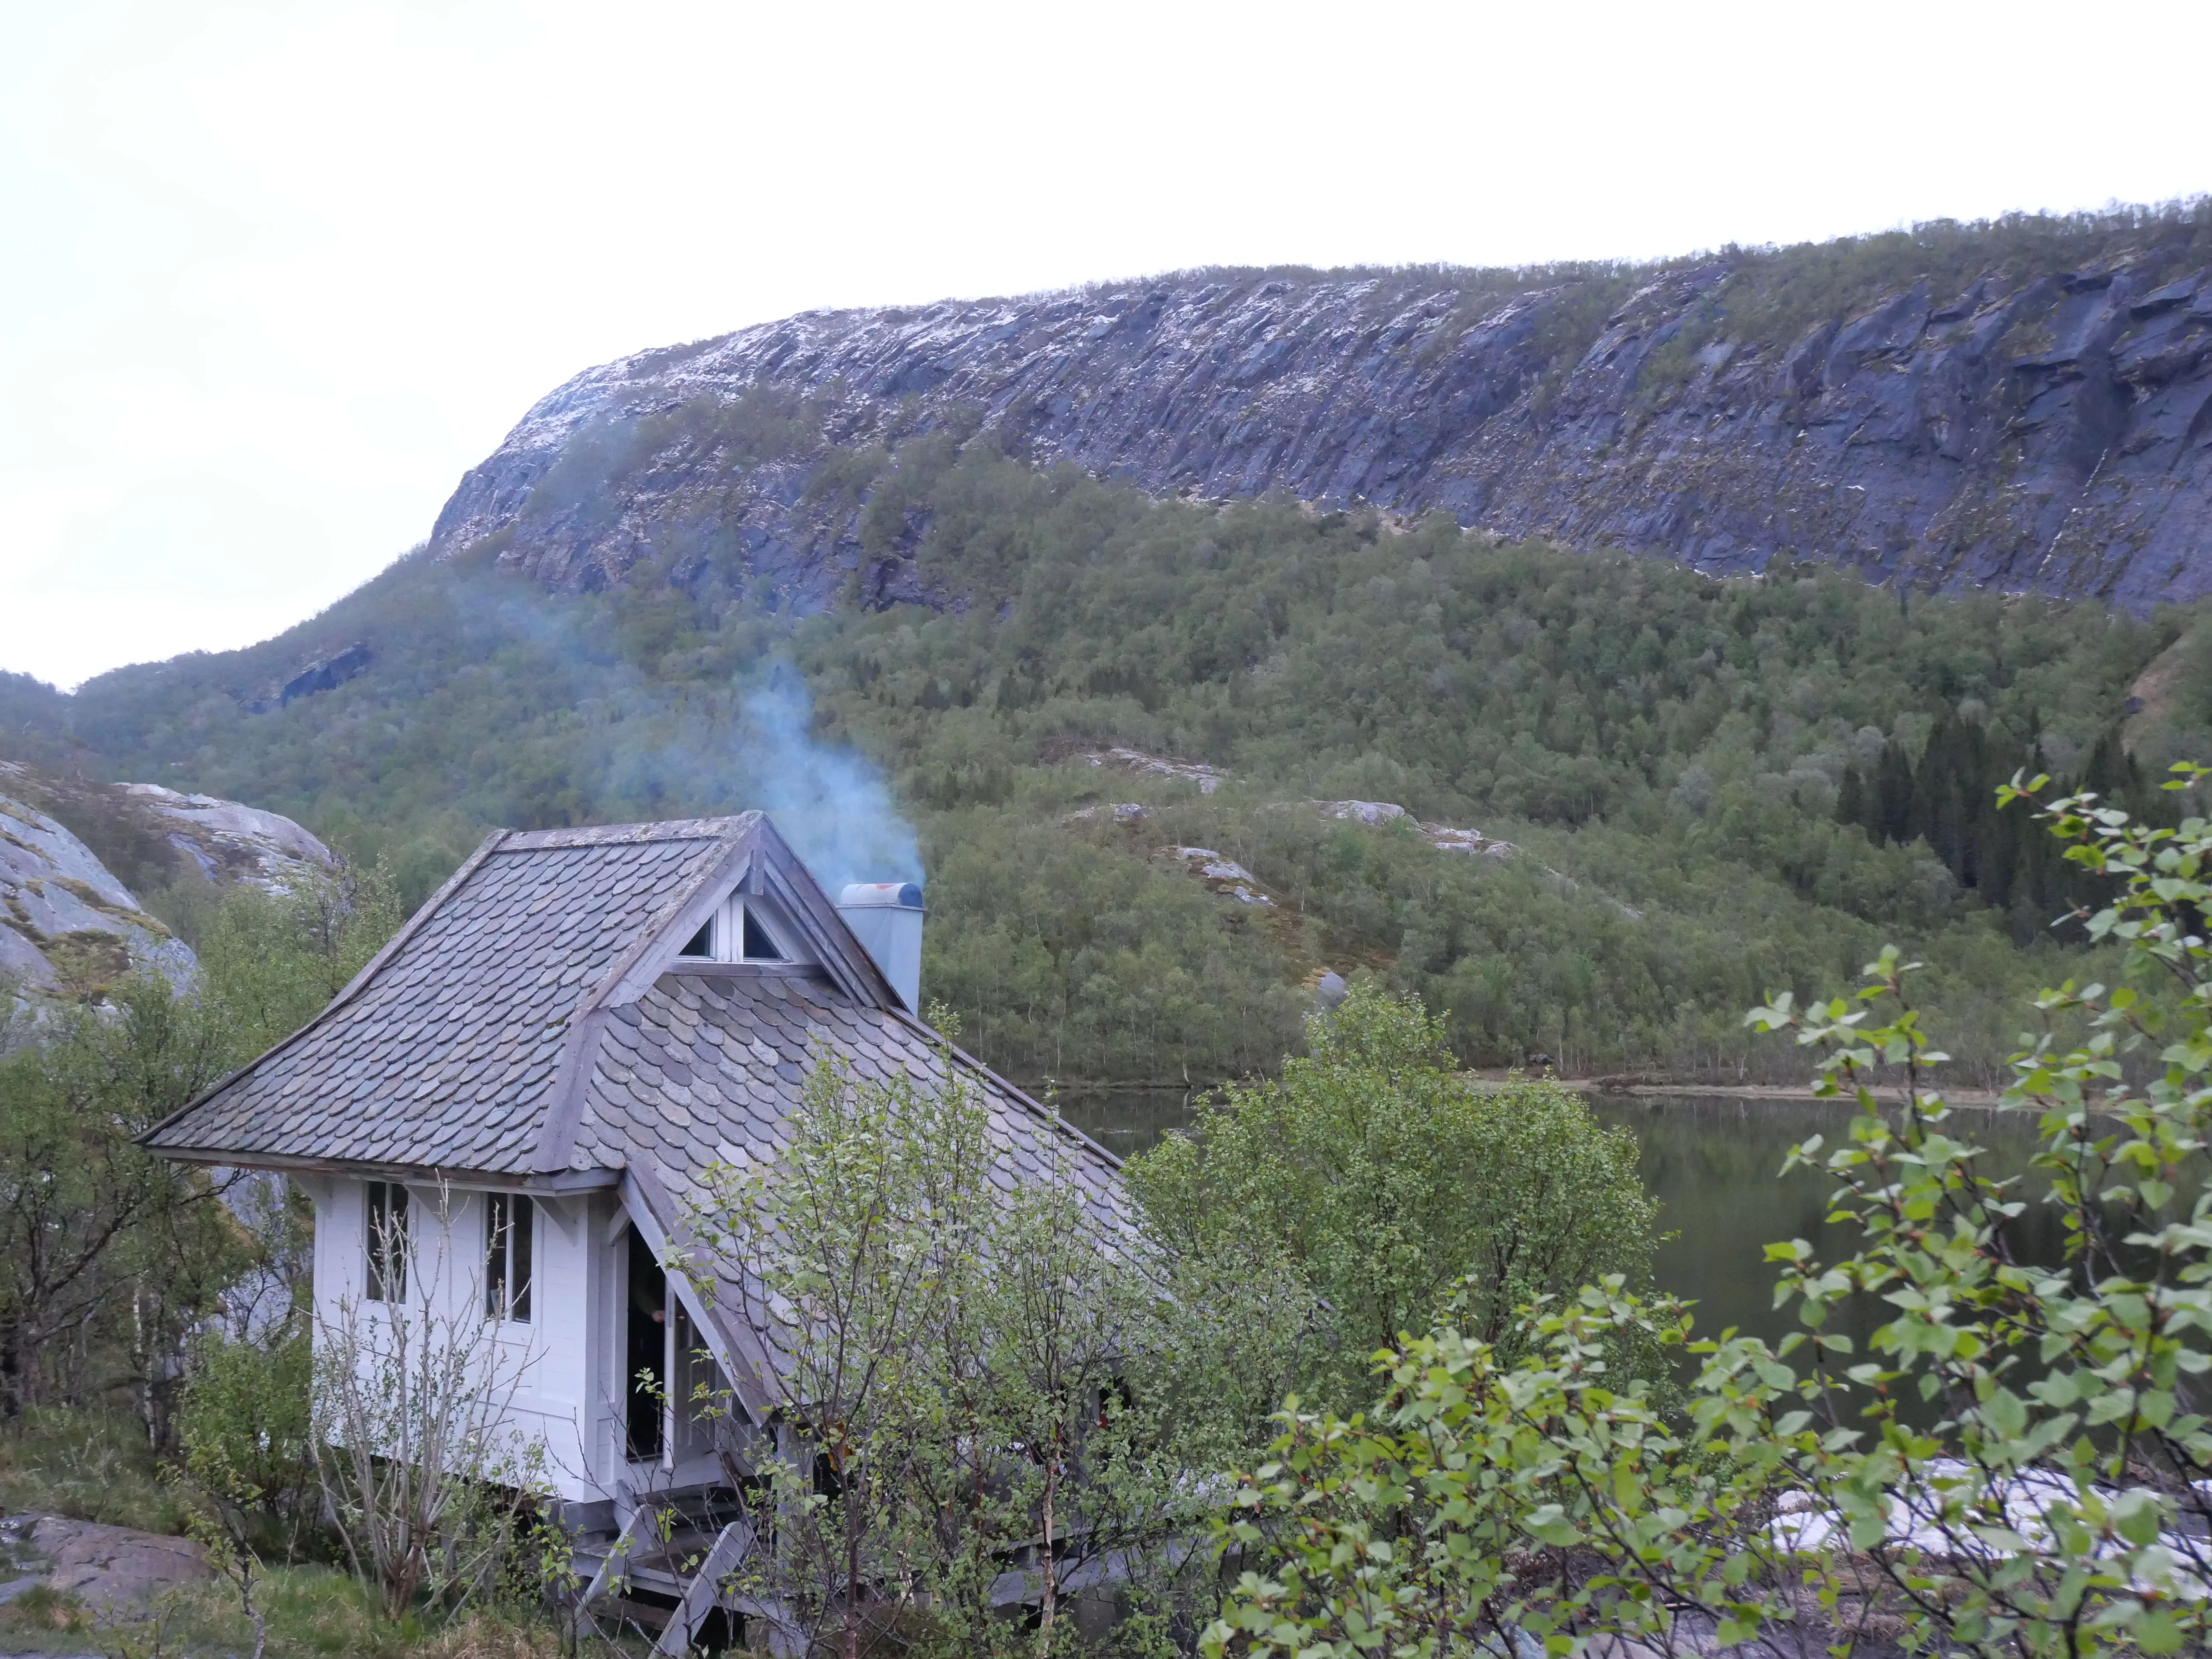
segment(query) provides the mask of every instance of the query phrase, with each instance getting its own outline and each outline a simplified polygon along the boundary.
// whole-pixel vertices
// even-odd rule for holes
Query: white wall
[[[499,1325],[495,1393],[505,1401],[502,1424],[544,1444],[545,1480],[559,1498],[580,1505],[611,1500],[625,1520],[637,1493],[718,1480],[721,1473],[703,1425],[682,1425],[676,1437],[676,1465],[632,1466],[626,1462],[627,1227],[618,1196],[602,1191],[565,1198],[538,1197],[531,1322]],[[409,1221],[413,1262],[406,1306],[418,1318],[426,1308],[440,1320],[482,1319],[484,1303],[486,1194],[480,1190],[410,1183]],[[351,1308],[366,1332],[386,1328],[384,1304],[367,1300],[368,1182],[353,1177],[313,1177],[299,1182],[316,1203],[314,1290],[318,1350],[322,1352]],[[673,1389],[681,1402],[705,1372],[693,1363],[679,1361]]]
[[[605,1230],[613,1209],[606,1197],[537,1198],[531,1321],[499,1323],[488,1366],[493,1395],[503,1403],[501,1424],[544,1445],[544,1478],[559,1498],[581,1504],[612,1497],[599,1390],[607,1369],[606,1342],[593,1340],[606,1305]],[[410,1183],[409,1218],[412,1264],[405,1306],[412,1317],[454,1328],[478,1329],[484,1315],[485,1194],[477,1190]],[[352,1177],[323,1177],[301,1182],[316,1203],[314,1288],[317,1351],[326,1353],[351,1310],[360,1329],[370,1335],[389,1328],[387,1309],[366,1298],[368,1247],[367,1182]]]

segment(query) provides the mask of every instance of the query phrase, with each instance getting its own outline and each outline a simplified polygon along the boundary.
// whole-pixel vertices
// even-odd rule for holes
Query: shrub
[[[314,1527],[319,1495],[310,1443],[311,1340],[305,1321],[293,1319],[259,1337],[207,1333],[196,1346],[179,1423],[185,1468],[196,1486],[214,1502],[235,1509],[238,1532],[291,1560],[298,1554],[304,1533]]]
[[[1340,1008],[1307,1021],[1305,1056],[1286,1059],[1277,1080],[1225,1088],[1202,1109],[1194,1135],[1170,1139],[1134,1162],[1130,1177],[1150,1217],[1184,1256],[1257,1250],[1278,1255],[1328,1314],[1334,1351],[1309,1381],[1327,1399],[1356,1397],[1373,1353],[1429,1325],[1448,1292],[1474,1334],[1510,1352],[1521,1340],[1514,1311],[1529,1301],[1614,1273],[1640,1285],[1647,1277],[1657,1206],[1642,1188],[1632,1134],[1598,1125],[1577,1095],[1554,1084],[1519,1080],[1486,1089],[1455,1075],[1441,1017],[1427,1014],[1418,1000],[1358,988]]]

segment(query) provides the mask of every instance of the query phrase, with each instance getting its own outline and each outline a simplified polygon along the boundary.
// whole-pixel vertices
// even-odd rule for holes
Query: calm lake
[[[1644,1182],[1664,1204],[1660,1225],[1669,1236],[1656,1252],[1655,1272],[1659,1288],[1695,1301],[1698,1334],[1714,1336],[1730,1326],[1776,1340],[1796,1326],[1794,1313],[1772,1308],[1773,1269],[1763,1260],[1764,1245],[1803,1237],[1829,1259],[1848,1251],[1850,1234],[1823,1224],[1833,1180],[1813,1171],[1778,1178],[1790,1147],[1818,1133],[1833,1146],[1852,1115],[1848,1106],[1810,1101],[1765,1101],[1711,1096],[1599,1097],[1590,1103],[1602,1121],[1626,1126],[1640,1142]],[[1191,1098],[1180,1091],[1122,1091],[1063,1096],[1056,1103],[1066,1116],[1121,1156],[1139,1152],[1192,1120]],[[1960,1112],[1961,1129],[1990,1150],[1987,1169],[2001,1176],[2021,1173],[2035,1146],[2033,1115],[1967,1109]],[[2032,1259],[2056,1263],[2063,1255],[2057,1216],[2033,1203],[2020,1222],[2021,1244]],[[1859,1343],[1875,1320],[1863,1316],[1836,1325]]]

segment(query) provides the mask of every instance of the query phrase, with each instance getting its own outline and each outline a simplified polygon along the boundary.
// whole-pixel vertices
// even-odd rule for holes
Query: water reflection
[[[1851,1253],[1860,1237],[1854,1229],[1826,1223],[1835,1179],[1815,1170],[1779,1175],[1790,1147],[1820,1133],[1830,1148],[1844,1139],[1855,1109],[1843,1103],[1702,1096],[1598,1097],[1590,1104],[1601,1121],[1629,1127],[1639,1141],[1644,1183],[1663,1203],[1661,1227],[1671,1235],[1656,1253],[1654,1266],[1658,1288],[1695,1301],[1696,1330],[1711,1337],[1731,1327],[1775,1341],[1800,1326],[1794,1308],[1778,1310],[1772,1303],[1776,1269],[1764,1260],[1765,1245],[1802,1237],[1829,1261]],[[2025,1175],[2038,1140],[2032,1113],[1974,1109],[1959,1112],[1957,1134],[1984,1147],[1983,1170],[1996,1179]],[[2030,1260],[2055,1265],[2063,1260],[2063,1234],[2057,1212],[2032,1201],[2016,1224],[2015,1243]],[[1866,1337],[1882,1320],[1883,1304],[1854,1305],[1828,1326],[1850,1336],[1863,1353]],[[2023,1196],[2040,1197],[2044,1184],[2030,1176]]]
[[[1152,1147],[1170,1131],[1188,1126],[1194,1115],[1196,1093],[1185,1090],[1133,1089],[1063,1091],[1051,1097],[1051,1104],[1069,1121],[1118,1156],[1126,1158]]]

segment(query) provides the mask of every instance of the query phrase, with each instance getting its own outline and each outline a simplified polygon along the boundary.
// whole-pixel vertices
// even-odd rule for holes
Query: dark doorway
[[[694,1650],[709,1655],[717,1655],[734,1650],[741,1650],[746,1646],[744,1619],[740,1615],[718,1606],[708,1609],[693,1635],[691,1645]]]
[[[667,1384],[665,1327],[668,1292],[665,1273],[634,1228],[627,1232],[627,1331],[625,1366],[628,1456],[633,1462],[657,1459],[664,1454],[665,1419],[665,1402]]]

